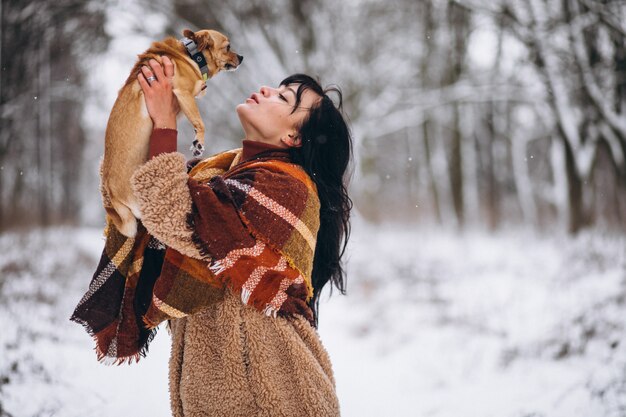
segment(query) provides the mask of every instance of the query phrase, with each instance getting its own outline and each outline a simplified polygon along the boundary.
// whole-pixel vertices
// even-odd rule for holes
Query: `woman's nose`
[[[265,97],[268,97],[270,95],[271,91],[271,89],[270,88],[266,86],[262,86],[260,89],[260,93]]]

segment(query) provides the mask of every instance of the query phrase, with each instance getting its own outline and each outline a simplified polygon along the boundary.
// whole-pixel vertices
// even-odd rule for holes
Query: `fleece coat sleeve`
[[[187,256],[198,259],[203,259],[192,240],[192,232],[186,225],[187,214],[191,212],[192,203],[187,184],[188,176],[185,156],[177,151],[159,154],[138,168],[131,178],[131,184],[135,195],[139,202],[142,217],[141,221],[150,234],[166,245]]]

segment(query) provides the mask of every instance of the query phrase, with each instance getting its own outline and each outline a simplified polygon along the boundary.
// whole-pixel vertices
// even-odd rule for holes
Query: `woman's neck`
[[[288,153],[289,149],[272,144],[256,141],[249,139],[244,139],[242,142],[243,148],[241,162],[249,160],[253,158],[257,155],[263,152],[269,151],[282,152]]]

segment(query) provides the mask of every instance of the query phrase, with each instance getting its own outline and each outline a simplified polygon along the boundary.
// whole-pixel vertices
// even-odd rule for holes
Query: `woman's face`
[[[243,103],[236,107],[239,118],[247,139],[284,147],[295,146],[300,146],[301,142],[298,137],[298,128],[308,114],[309,110],[320,98],[316,93],[306,89],[302,95],[298,108],[292,113],[296,98],[296,94],[299,84],[291,84],[277,88],[263,86],[258,93],[254,93]]]

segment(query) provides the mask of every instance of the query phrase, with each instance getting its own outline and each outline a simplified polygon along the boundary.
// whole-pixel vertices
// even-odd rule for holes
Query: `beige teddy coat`
[[[242,303],[241,298],[227,289],[216,289],[213,302],[210,307],[198,313],[170,321],[172,345],[169,363],[169,388],[172,413],[174,417],[216,416],[237,417],[265,416],[270,417],[335,417],[340,415],[339,406],[331,362],[317,331],[305,318],[268,317],[252,307]],[[140,202],[143,223],[149,232],[163,242],[187,254],[193,254],[194,248],[185,232],[181,233],[191,201],[186,183],[185,157],[180,153],[172,152],[158,155],[140,167],[132,177],[133,189]]]

